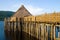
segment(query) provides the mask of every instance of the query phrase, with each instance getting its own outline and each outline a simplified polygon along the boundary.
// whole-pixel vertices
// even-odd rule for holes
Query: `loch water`
[[[4,21],[0,21],[0,40],[5,40],[5,36],[4,29]]]

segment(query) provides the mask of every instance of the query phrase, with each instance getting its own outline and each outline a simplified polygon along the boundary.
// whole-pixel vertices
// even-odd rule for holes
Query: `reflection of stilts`
[[[5,39],[7,40],[11,39],[11,37],[10,32],[6,31],[5,32]]]
[[[18,40],[21,40],[21,32],[19,30],[18,36]]]

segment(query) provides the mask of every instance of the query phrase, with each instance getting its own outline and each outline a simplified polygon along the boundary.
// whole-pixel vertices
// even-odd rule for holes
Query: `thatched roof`
[[[36,21],[45,22],[60,22],[60,12],[58,13],[57,11],[57,13],[45,14],[38,16],[36,16]]]
[[[13,16],[14,17],[23,17],[28,16],[32,16],[28,10],[22,5],[16,12]]]

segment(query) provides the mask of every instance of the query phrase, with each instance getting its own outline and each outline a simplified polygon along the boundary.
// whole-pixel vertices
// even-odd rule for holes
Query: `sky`
[[[27,10],[33,15],[37,15],[47,13],[60,12],[60,0],[0,0],[0,11],[12,11],[16,12],[21,6],[22,5],[24,5]]]

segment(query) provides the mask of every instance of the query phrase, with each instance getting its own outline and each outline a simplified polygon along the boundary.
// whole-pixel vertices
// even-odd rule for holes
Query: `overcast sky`
[[[44,13],[51,13],[55,11],[58,12],[60,12],[60,0],[0,0],[0,11],[12,11],[16,12],[20,7],[22,4],[23,4],[30,13],[34,15],[38,15]]]

